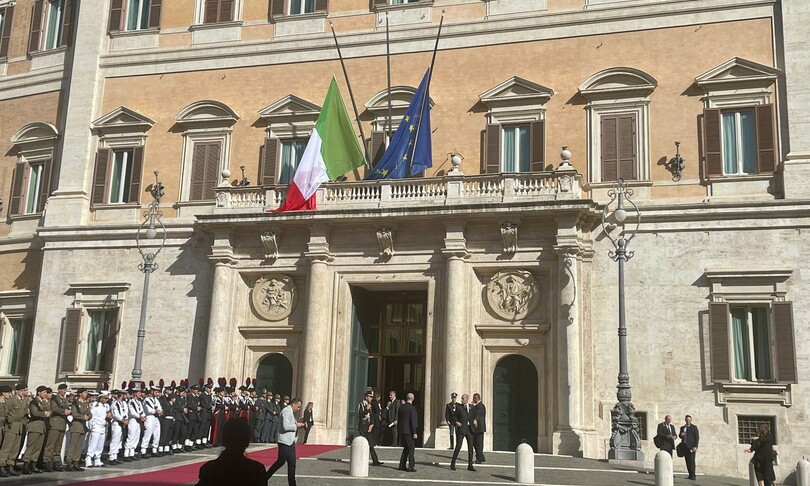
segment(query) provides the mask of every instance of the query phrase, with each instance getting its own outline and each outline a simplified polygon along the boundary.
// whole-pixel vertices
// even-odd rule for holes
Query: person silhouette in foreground
[[[222,430],[222,443],[225,448],[218,458],[204,464],[199,471],[199,481],[196,486],[218,486],[228,484],[237,484],[241,486],[266,486],[267,482],[265,468],[263,464],[257,461],[245,457],[245,451],[250,442],[252,431],[250,426],[245,418],[233,418],[226,422]]]

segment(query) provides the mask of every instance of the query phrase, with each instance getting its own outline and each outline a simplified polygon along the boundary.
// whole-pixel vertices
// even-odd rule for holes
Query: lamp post
[[[138,265],[139,270],[144,273],[144,278],[142,299],[134,365],[132,372],[132,381],[140,381],[143,373],[141,367],[144,343],[146,318],[150,277],[151,273],[157,269],[156,258],[165,245],[166,237],[165,227],[161,220],[162,213],[160,209],[160,201],[164,193],[164,187],[158,177],[158,171],[153,171],[156,179],[151,192],[153,199],[144,213],[144,220],[137,230],[136,235],[136,245],[143,262]],[[142,235],[149,240],[155,240],[158,236],[158,230],[162,233],[161,238],[157,247],[156,251],[150,251],[155,247],[151,245],[145,249],[141,242]]]
[[[640,461],[644,459],[638,429],[638,420],[635,416],[635,409],[631,401],[632,396],[629,378],[627,352],[627,332],[625,320],[624,264],[633,257],[634,251],[627,250],[640,225],[641,214],[637,206],[630,198],[634,191],[626,186],[624,180],[620,178],[607,193],[612,198],[602,211],[601,218],[602,229],[613,246],[613,250],[609,251],[609,257],[618,263],[619,323],[618,329],[619,343],[619,367],[617,391],[618,402],[612,411],[612,431],[610,443],[609,459],[620,460],[635,460]],[[618,238],[612,238],[606,225],[606,218],[611,216],[621,228]],[[629,216],[635,219],[635,229],[628,232],[625,228],[625,222]],[[628,214],[625,203],[629,203],[633,207],[629,210],[636,215]],[[610,207],[616,201],[616,208],[610,213]]]

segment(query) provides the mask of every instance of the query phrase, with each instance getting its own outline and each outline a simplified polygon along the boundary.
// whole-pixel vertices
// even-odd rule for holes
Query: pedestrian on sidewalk
[[[746,453],[755,453],[752,459],[756,476],[759,486],[771,486],[775,484],[775,473],[773,468],[773,464],[776,454],[773,448],[774,442],[774,438],[770,431],[769,425],[763,423],[758,426],[758,435],[751,437],[751,443],[750,448],[745,450]]]
[[[296,486],[295,470],[296,468],[296,455],[295,451],[296,437],[297,430],[305,426],[304,422],[297,422],[294,414],[299,412],[301,408],[301,400],[298,398],[293,398],[290,405],[282,409],[279,416],[280,420],[278,442],[278,458],[274,464],[267,470],[266,476],[266,480],[270,479],[276,471],[286,464],[288,468],[288,486]]]
[[[687,480],[696,480],[696,454],[698,450],[699,440],[699,431],[697,426],[692,423],[692,417],[689,415],[685,415],[685,424],[681,427],[679,435],[681,442],[678,447],[682,449],[687,468],[688,474]]]

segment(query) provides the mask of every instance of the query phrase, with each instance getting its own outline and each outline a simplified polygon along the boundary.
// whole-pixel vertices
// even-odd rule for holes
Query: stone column
[[[205,371],[204,376],[212,377],[226,376],[229,372],[228,352],[230,348],[231,324],[233,312],[234,272],[233,266],[235,262],[230,241],[232,236],[230,232],[224,231],[215,235],[211,258],[214,263],[214,269],[210,305],[208,333],[206,348]]]
[[[807,195],[807,188],[810,183],[810,102],[810,86],[806,81],[806,75],[810,70],[810,41],[806,33],[806,27],[810,21],[810,4],[805,0],[781,0],[781,17],[784,35],[784,44],[777,43],[777,67],[783,70],[784,77],[780,77],[779,85],[784,79],[784,86],[779,94],[784,99],[780,102],[788,108],[780,110],[782,116],[787,115],[787,120],[781,124],[783,149],[787,154],[783,161],[784,175],[784,193],[786,199],[805,199]]]

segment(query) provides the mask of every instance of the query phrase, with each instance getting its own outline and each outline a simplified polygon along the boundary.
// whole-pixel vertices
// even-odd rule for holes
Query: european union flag
[[[419,174],[432,166],[432,151],[430,117],[430,101],[428,85],[430,70],[428,68],[403,118],[388,147],[378,163],[366,178],[367,180],[382,179],[399,179]]]

